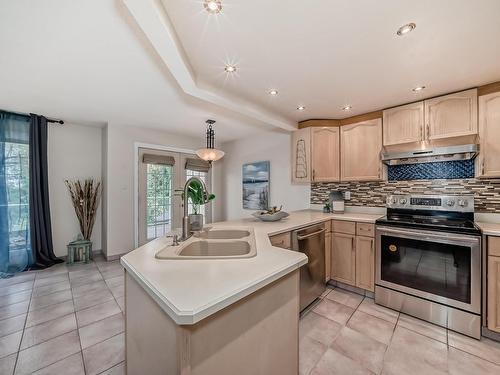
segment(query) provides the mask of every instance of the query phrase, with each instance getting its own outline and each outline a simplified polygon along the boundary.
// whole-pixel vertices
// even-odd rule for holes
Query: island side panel
[[[298,374],[299,271],[296,270],[194,325],[177,325],[127,272],[125,277],[126,307],[126,355],[128,375],[144,374],[153,375],[159,374],[186,375],[249,375],[260,374],[285,375]]]
[[[191,375],[253,375],[258,374],[289,375],[298,374],[298,365],[299,281],[299,270],[287,275],[236,303],[192,326],[183,326],[184,329],[190,332],[190,352],[189,357]]]
[[[165,313],[158,305],[131,276],[125,271],[125,319],[126,327],[125,331],[126,341],[126,374],[131,375],[147,375],[181,374],[179,369],[177,339],[179,333],[179,327]]]

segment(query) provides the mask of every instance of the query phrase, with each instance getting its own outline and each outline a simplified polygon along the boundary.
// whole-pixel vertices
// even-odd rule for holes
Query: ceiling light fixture
[[[304,111],[306,107],[304,106],[300,106],[296,108],[298,109],[296,110],[300,111]]]
[[[419,86],[412,89],[412,91],[416,93],[417,93],[425,89],[427,87],[423,86]]]
[[[397,34],[398,36],[402,36],[412,31],[416,28],[416,24],[414,23],[409,23],[402,26],[397,30]]]
[[[274,96],[278,95],[278,91],[276,89],[272,89],[268,91],[269,94],[273,96]]]
[[[207,126],[206,133],[206,148],[199,149],[195,151],[197,156],[203,160],[207,161],[211,164],[212,162],[220,159],[224,156],[224,152],[215,148],[215,133],[213,127],[213,125],[216,121],[210,119],[206,121]]]
[[[205,0],[203,4],[206,11],[212,14],[216,14],[221,12],[222,10],[222,5],[220,0]]]
[[[237,68],[235,65],[226,65],[224,69],[226,73],[232,73],[236,72]]]
[[[351,110],[352,106],[351,105],[347,105],[343,107],[342,108],[343,111],[347,111]]]

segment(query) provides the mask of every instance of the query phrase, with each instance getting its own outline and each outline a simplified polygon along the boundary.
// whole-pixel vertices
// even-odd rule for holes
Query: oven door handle
[[[385,227],[377,227],[377,231],[382,231],[386,233],[393,234],[398,234],[406,236],[404,237],[409,237],[422,240],[427,239],[442,239],[452,241],[480,242],[478,237],[466,235],[462,236],[451,235],[449,234],[437,234],[425,232],[417,232],[410,230],[401,230]]]

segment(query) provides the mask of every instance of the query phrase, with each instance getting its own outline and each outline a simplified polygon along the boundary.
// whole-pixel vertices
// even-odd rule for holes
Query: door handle
[[[325,228],[324,228],[317,231],[303,236],[297,235],[297,239],[300,240],[301,240],[317,235],[322,233],[325,232]]]

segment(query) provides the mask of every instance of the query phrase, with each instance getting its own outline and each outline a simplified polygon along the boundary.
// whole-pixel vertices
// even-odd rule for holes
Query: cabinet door
[[[496,92],[491,94],[479,97],[479,129],[480,145],[479,164],[477,169],[479,177],[500,177],[500,92]]]
[[[488,328],[493,331],[500,332],[500,257],[488,256],[488,297],[487,301],[488,309],[487,318]]]
[[[356,239],[356,286],[360,288],[374,292],[374,264],[375,260],[374,249],[374,238],[359,236]]]
[[[382,119],[375,119],[347,125],[341,127],[341,181],[359,181],[382,180],[382,165],[380,155],[382,147]]]
[[[465,91],[435,98],[424,101],[426,128],[426,138],[429,140],[440,139],[459,136],[473,135],[478,133],[477,116],[477,89],[474,89]]]
[[[424,102],[418,102],[382,111],[383,113],[383,145],[386,146],[403,144],[407,143],[416,142],[423,140],[424,116]]]
[[[309,183],[312,181],[311,160],[311,128],[305,128],[293,132],[292,137],[292,183]]]
[[[318,182],[339,181],[340,177],[340,131],[339,127],[321,127],[319,128],[312,128],[312,175],[313,181]]]
[[[332,233],[332,246],[331,269],[331,273],[332,279],[355,286],[356,282],[355,277],[355,266],[356,268],[355,259],[355,236],[351,235],[336,233]]]
[[[326,232],[325,237],[325,282],[328,282],[331,278],[331,267],[332,237],[332,233],[330,232]]]

